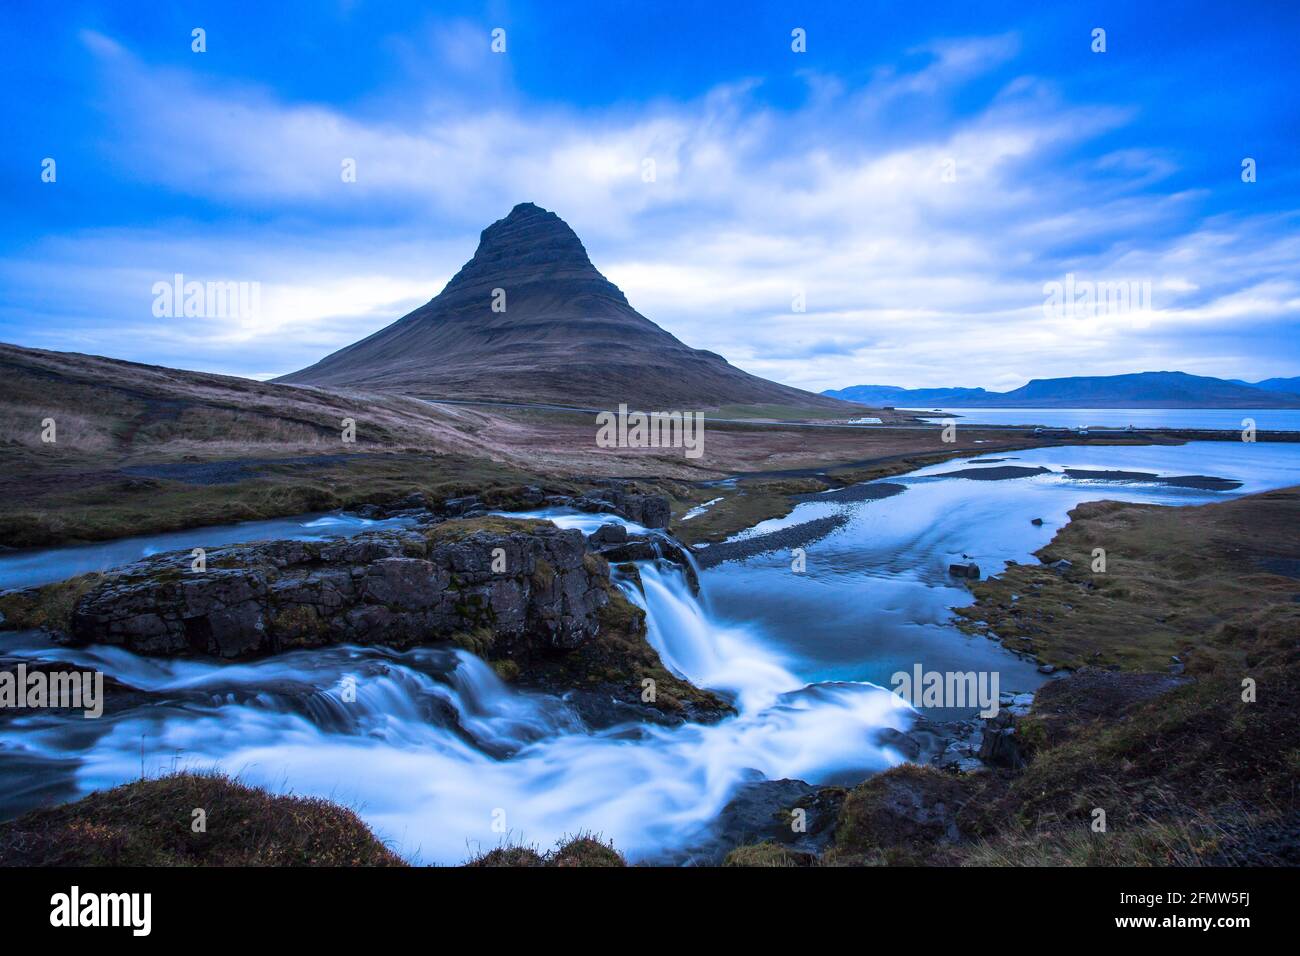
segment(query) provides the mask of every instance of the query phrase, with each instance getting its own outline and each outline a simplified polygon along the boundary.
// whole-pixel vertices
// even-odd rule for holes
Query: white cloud
[[[175,328],[161,338],[180,363],[236,371],[288,371],[371,332],[432,295],[473,250],[478,230],[524,199],[552,208],[574,227],[598,264],[639,310],[694,346],[718,351],[749,370],[811,389],[858,383],[1013,386],[1032,376],[1204,364],[1196,333],[1227,322],[1240,334],[1297,315],[1297,286],[1288,277],[1300,255],[1292,217],[1199,215],[1204,193],[1157,191],[1178,170],[1174,159],[1140,143],[1079,160],[1102,135],[1132,128],[1134,113],[1122,106],[1065,104],[1037,78],[1021,77],[997,91],[977,114],[904,134],[878,117],[934,100],[1016,56],[1015,36],[943,41],[911,52],[916,69],[881,68],[858,90],[838,78],[807,74],[812,93],[802,108],[781,111],[760,104],[752,79],[718,89],[701,100],[586,113],[531,103],[472,111],[457,98],[428,96],[420,119],[380,120],[319,105],[281,102],[264,90],[234,87],[140,62],[107,36],[84,36],[116,94],[105,102],[126,176],[147,185],[272,218],[275,227],[209,236],[197,223],[167,237],[135,232],[79,236],[40,245],[39,262],[5,263],[6,280],[21,291],[56,268],[67,286],[42,345],[86,336],[92,296],[121,313],[101,316],[135,330],[151,328],[113,287],[143,283],[187,254],[200,270],[262,276],[264,319],[237,328]],[[1058,322],[1043,317],[1043,286],[1069,272],[1093,281],[1150,280],[1157,310],[1149,316]],[[433,35],[471,59],[451,66],[472,75],[480,57],[461,23]],[[144,358],[151,342],[115,339],[106,352]],[[358,160],[358,182],[342,183],[338,170],[345,156]],[[808,312],[790,312],[796,288],[807,291]],[[640,178],[645,158],[655,159],[656,182]],[[1266,374],[1300,373],[1274,364]],[[1258,342],[1240,354],[1266,355]]]

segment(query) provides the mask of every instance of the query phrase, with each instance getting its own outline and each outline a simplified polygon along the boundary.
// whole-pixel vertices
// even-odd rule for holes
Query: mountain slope
[[[433,300],[378,332],[278,381],[290,383],[400,392],[423,397],[565,404],[609,408],[624,402],[641,409],[688,410],[734,404],[774,404],[812,408],[843,408],[837,400],[774,383],[741,371],[715,353],[690,348],[634,310],[621,291],[594,268],[578,236],[556,215],[526,202],[483,231],[476,254]],[[504,290],[504,311],[494,311],[495,290]]]
[[[1252,383],[1246,383],[1258,389],[1274,392],[1300,394],[1300,377],[1275,377]]]
[[[824,392],[828,396],[865,403],[885,402],[895,406],[967,405],[974,407],[1074,407],[1085,408],[1178,407],[1237,408],[1300,407],[1300,395],[1277,391],[1268,391],[1247,384],[1178,372],[1160,371],[1107,376],[1085,376],[1032,380],[1020,388],[1007,392],[991,392],[980,389],[896,389],[890,386],[858,386]]]

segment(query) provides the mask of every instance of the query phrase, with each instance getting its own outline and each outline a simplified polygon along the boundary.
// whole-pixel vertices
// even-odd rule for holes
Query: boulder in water
[[[628,541],[627,527],[618,523],[608,523],[603,525],[589,536],[589,540],[593,545],[618,544]]]

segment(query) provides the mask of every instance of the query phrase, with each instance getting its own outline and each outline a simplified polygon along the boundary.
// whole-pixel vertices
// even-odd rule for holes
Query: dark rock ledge
[[[481,517],[492,511],[522,511],[544,507],[567,508],[588,513],[614,515],[651,529],[667,529],[671,516],[669,501],[663,495],[646,493],[635,482],[617,479],[593,480],[594,487],[580,494],[551,493],[538,485],[518,486],[481,495],[473,494],[443,499],[432,499],[419,492],[388,504],[363,504],[353,510],[364,517],[407,516],[432,520],[465,517]]]
[[[377,531],[325,542],[273,541],[210,549],[204,571],[194,571],[189,551],[158,555],[105,574],[89,575],[45,587],[0,595],[3,628],[45,628],[67,644],[114,644],[142,654],[243,659],[332,644],[404,646],[451,642],[491,662],[501,678],[566,696],[589,723],[597,727],[627,720],[715,720],[733,711],[726,702],[670,673],[646,640],[644,613],[629,602],[611,578],[609,560],[676,560],[694,578],[686,551],[664,533],[629,538],[621,526],[587,538],[578,530],[560,530],[548,521],[491,516],[448,518],[417,508],[417,528]],[[616,497],[607,504],[646,518],[648,496]],[[653,680],[654,695],[646,695],[647,679]],[[634,582],[634,567],[623,565]]]
[[[189,552],[159,555],[109,574],[75,604],[68,635],[73,642],[113,644],[151,655],[205,655],[236,658],[339,643],[403,645],[453,637],[487,628],[501,641],[528,640],[544,648],[573,648],[598,631],[597,612],[610,601],[607,567],[587,559],[582,533],[536,523],[523,530],[476,529],[453,522],[418,531],[380,531],[327,542],[278,541],[211,549],[204,572],[192,571]]]

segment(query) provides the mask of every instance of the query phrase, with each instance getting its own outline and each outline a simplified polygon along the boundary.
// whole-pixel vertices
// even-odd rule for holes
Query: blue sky
[[[0,155],[0,341],[259,377],[289,372],[377,329],[433,296],[472,253],[480,230],[522,200],[554,210],[577,230],[593,259],[640,311],[693,346],[711,349],[756,373],[814,390],[860,383],[1015,387],[1031,377],[1172,369],[1247,379],[1300,374],[1300,61],[1298,4],[664,3],[61,3],[10,2],[0,14],[5,143]],[[260,282],[257,314],[232,318],[156,318],[152,286],[181,272],[187,280]],[[1150,308],[1045,314],[1045,283],[1150,283]],[[1241,182],[1243,158],[1256,160],[1257,182]],[[191,51],[193,28],[206,30],[207,52]],[[506,52],[491,52],[492,29],[505,29]],[[806,53],[791,50],[792,29],[806,30]],[[45,157],[57,161],[55,183],[40,180]],[[1093,29],[1106,30],[1106,52],[1091,51]],[[339,176],[345,158],[356,160],[356,183]]]

